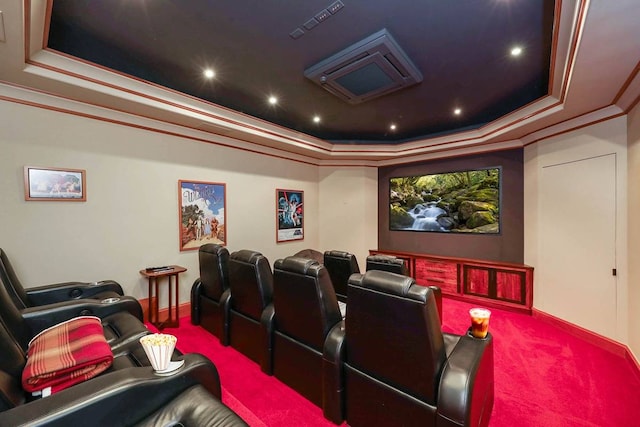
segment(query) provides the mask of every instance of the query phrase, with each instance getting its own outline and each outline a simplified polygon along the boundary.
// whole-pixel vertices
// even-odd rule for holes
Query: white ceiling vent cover
[[[305,70],[304,75],[311,80],[336,96],[352,104],[356,104],[382,96],[421,82],[423,76],[388,32],[383,29],[309,68]]]

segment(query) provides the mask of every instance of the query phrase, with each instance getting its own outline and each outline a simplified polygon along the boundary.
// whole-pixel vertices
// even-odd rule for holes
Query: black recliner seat
[[[385,271],[407,276],[409,275],[409,270],[406,263],[403,259],[390,255],[378,254],[374,255],[369,255],[366,260],[366,271],[376,270]],[[442,307],[442,290],[436,286],[428,286],[434,291],[436,302],[441,325],[442,323],[442,316],[443,312]]]
[[[35,400],[22,389],[21,375],[25,362],[21,349],[0,321],[0,426],[62,426],[79,425],[106,426],[194,426],[247,426],[242,420],[221,402],[221,391],[218,373],[214,365],[202,355],[190,354],[183,356],[184,365],[172,374],[156,375],[150,367],[130,367],[107,371],[96,377],[63,390],[45,398]],[[120,358],[116,357],[114,363]]]
[[[114,281],[110,280],[105,280],[94,282],[69,282],[52,284],[25,289],[14,270],[5,251],[0,248],[0,273],[5,277],[4,284],[14,303],[20,309],[80,299],[94,299],[100,301],[110,298],[117,298],[124,295],[121,285]]]
[[[349,277],[355,273],[360,273],[358,262],[354,254],[343,251],[332,250],[324,252],[324,264],[328,271],[332,281],[336,295],[339,301],[346,302],[347,300],[347,290]]]
[[[36,326],[45,325],[40,329],[33,329],[28,317],[22,317],[17,309],[11,304],[5,304],[1,295],[6,293],[0,285],[0,370],[4,371],[17,378],[19,383],[20,375],[27,362],[27,354],[30,341],[36,334],[49,327],[60,323],[54,321],[49,324],[45,322],[46,318],[39,318]],[[104,334],[114,356],[113,362],[106,372],[111,372],[133,367],[151,366],[151,363],[139,341],[141,337],[150,333],[143,323],[129,313],[125,312],[118,312],[107,315],[101,319]],[[183,354],[175,348],[171,360],[176,360]],[[115,329],[113,324],[119,324]]]
[[[228,322],[228,341],[230,345],[256,362],[260,364],[262,371],[268,374],[272,374],[271,359],[271,338],[273,330],[274,312],[272,303],[273,287],[273,275],[268,259],[259,252],[248,250],[239,250],[230,255],[228,267],[230,296],[229,309],[227,316]]]
[[[200,277],[194,281],[191,291],[191,320],[193,325],[200,325],[219,338],[223,345],[228,345],[227,320],[225,316],[228,311],[228,307],[230,295],[228,281],[228,268],[229,252],[225,247],[215,244],[205,244],[200,247],[198,253],[199,259]]]
[[[345,359],[344,364],[346,397],[345,406],[347,423],[353,427],[379,425],[389,426],[487,426],[492,412],[494,392],[493,340],[491,336],[481,340],[465,335],[446,334],[441,331],[433,289],[416,284],[412,278],[388,272],[372,270],[362,274],[355,274],[350,278],[348,293],[349,307],[346,318]]]
[[[138,301],[130,297],[121,297],[117,304],[111,303],[103,303],[97,300],[85,299],[75,301],[58,303],[32,308],[18,309],[7,292],[4,275],[0,273],[0,317],[5,326],[25,353],[29,342],[37,333],[47,328],[72,318],[84,315],[92,315],[101,318],[104,334],[107,341],[115,352],[119,347],[138,340],[142,336],[150,333],[142,321],[142,310]]]
[[[276,260],[274,267],[273,302],[275,310],[275,318],[272,355],[273,361],[273,374],[279,379],[321,408],[325,417],[336,424],[342,422],[343,417],[341,404],[342,386],[342,352],[344,337],[344,324],[330,277],[325,267],[314,260],[294,257]]]

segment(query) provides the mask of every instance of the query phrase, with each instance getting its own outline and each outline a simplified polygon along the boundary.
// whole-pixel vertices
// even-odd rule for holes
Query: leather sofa
[[[335,423],[340,423],[343,418],[341,403],[342,399],[342,347],[345,333],[344,324],[330,277],[325,267],[312,259],[293,257],[276,260],[274,264],[273,302],[275,310],[272,357],[273,361],[273,374],[279,379],[321,408],[325,417]]]
[[[338,300],[343,302],[347,302],[347,290],[349,277],[355,273],[360,273],[358,262],[355,255],[344,251],[331,250],[331,251],[324,251],[324,264],[328,271]]]
[[[216,426],[235,427],[248,426],[238,415],[221,402],[221,390],[217,369],[207,358],[197,354],[188,354],[183,356],[184,364],[177,372],[167,375],[155,374],[151,367],[138,367],[109,372],[44,398],[27,401],[14,377],[0,369],[0,427],[35,426],[45,425],[50,426],[88,425],[95,426],[182,426],[187,427]]]
[[[22,374],[27,362],[24,341],[27,328],[25,324],[18,330],[9,329],[4,317],[0,316],[0,426],[60,426],[79,425],[106,426],[159,425],[206,426],[247,426],[242,420],[221,402],[221,390],[218,374],[214,365],[203,356],[196,354],[180,355],[179,351],[174,351],[173,359],[181,358],[185,364],[174,372],[167,374],[156,374],[152,369],[144,351],[138,340],[133,338],[117,342],[112,348],[114,358],[110,368],[96,377],[68,387],[44,398],[36,398],[22,389]]]
[[[345,320],[346,326],[344,367],[345,409],[347,423],[353,427],[379,425],[390,426],[463,426],[484,427],[488,425],[493,406],[494,388],[493,338],[477,339],[470,336],[443,333],[440,327],[434,292],[430,288],[417,285],[413,278],[383,271],[372,270],[365,273],[352,275],[349,284],[349,306]]]
[[[227,321],[225,316],[228,311],[228,307],[230,295],[228,280],[228,268],[229,252],[224,246],[216,244],[205,244],[200,247],[198,252],[200,276],[194,283],[191,290],[191,320],[194,325],[200,325],[214,335],[218,337],[223,345],[228,345]]]
[[[273,275],[268,259],[260,253],[252,250],[242,250],[231,253],[228,264],[228,272],[230,296],[226,317],[228,321],[228,341],[230,345],[259,364],[262,371],[270,375],[272,372],[271,357],[274,311],[272,303],[273,287]]]

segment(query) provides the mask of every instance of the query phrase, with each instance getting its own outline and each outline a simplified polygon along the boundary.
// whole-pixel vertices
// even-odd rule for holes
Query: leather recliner
[[[248,250],[239,250],[230,255],[228,266],[230,300],[226,317],[228,321],[228,341],[230,345],[259,364],[262,371],[268,374],[272,374],[271,357],[271,339],[273,330],[274,312],[272,303],[273,287],[273,275],[268,259],[259,252]]]
[[[124,295],[122,288],[118,283],[112,280],[104,280],[96,282],[67,282],[34,287],[25,289],[15,272],[5,251],[0,248],[0,272],[4,277],[4,284],[14,303],[20,309],[80,299],[93,299],[101,301],[110,298],[117,298]]]
[[[229,252],[224,246],[216,244],[204,244],[198,250],[200,277],[194,281],[191,291],[191,318],[192,324],[201,326],[219,338],[222,345],[228,345],[227,321],[225,315],[228,311],[228,307],[230,295],[228,281],[228,268]]]
[[[13,341],[1,321],[0,323],[0,427],[33,426],[37,425],[58,426],[80,425],[105,426],[169,426],[248,426],[241,419],[221,402],[221,389],[218,373],[214,365],[201,354],[188,354],[183,357],[184,365],[172,374],[155,374],[151,367],[128,367],[121,369],[111,369],[96,377],[55,393],[48,397],[35,400],[21,388],[21,372],[24,366],[20,350]]]
[[[50,304],[32,308],[18,309],[13,302],[4,283],[5,279],[4,275],[0,273],[0,315],[0,319],[25,353],[29,342],[36,334],[49,327],[78,316],[91,315],[101,318],[105,338],[114,351],[120,346],[136,340],[150,332],[142,322],[142,310],[139,302],[131,297],[123,297],[116,303],[103,303],[97,300],[87,299]]]
[[[273,359],[273,374],[278,378],[312,402],[323,409],[324,417],[339,425],[343,418],[341,403],[342,387],[342,353],[345,331],[337,300],[331,280],[325,267],[314,260],[294,257],[276,260],[274,264],[273,302],[275,310],[275,318],[272,355]]]
[[[346,302],[347,300],[347,292],[348,280],[351,274],[360,273],[358,262],[354,254],[342,251],[333,250],[324,252],[324,264],[328,271],[337,297],[339,301]]]
[[[389,255],[378,254],[374,255],[369,255],[366,260],[366,271],[376,270],[385,271],[407,276],[409,275],[409,270],[406,263],[403,259]],[[429,286],[434,292],[441,325],[442,323],[443,314],[442,305],[442,290],[437,286]]]
[[[388,272],[372,270],[362,274],[355,274],[350,278],[348,293],[349,307],[346,318],[345,358],[344,365],[346,398],[345,405],[347,423],[353,427],[377,425],[392,426],[487,426],[492,412],[494,393],[493,338],[477,339],[470,336],[443,333],[440,326],[433,290],[416,284],[412,278]]]

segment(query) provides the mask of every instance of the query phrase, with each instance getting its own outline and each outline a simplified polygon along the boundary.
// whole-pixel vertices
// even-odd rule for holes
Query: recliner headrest
[[[259,252],[256,251],[245,249],[233,252],[230,256],[230,259],[251,264],[255,264],[257,262],[257,258],[264,256]]]
[[[199,249],[199,252],[209,253],[211,254],[218,255],[223,252],[228,250],[223,246],[218,244],[211,243],[210,243],[202,245]]]
[[[395,264],[399,264],[405,262],[401,259],[393,256],[387,255],[371,255],[367,257],[367,261],[377,262],[380,263]]]
[[[321,265],[316,261],[311,259],[292,256],[277,260],[274,265],[274,268],[295,273],[302,274],[312,274],[317,275],[317,270]]]
[[[419,301],[426,301],[429,292],[433,292],[429,288],[417,285],[414,279],[410,277],[385,271],[377,270],[370,270],[363,274],[353,274],[349,280],[349,284],[362,287],[392,295],[408,298]]]
[[[324,254],[325,258],[328,257],[344,258],[348,258],[353,255],[348,252],[344,251],[333,250],[329,250],[331,251],[326,251]]]

